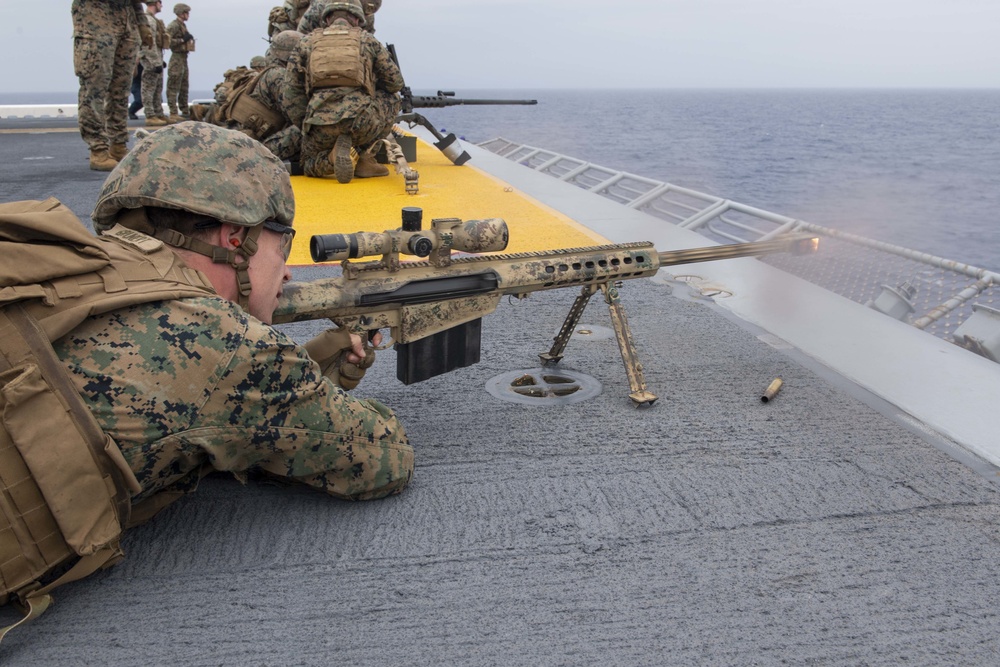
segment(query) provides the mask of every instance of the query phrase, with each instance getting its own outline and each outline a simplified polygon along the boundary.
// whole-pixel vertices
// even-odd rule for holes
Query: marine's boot
[[[373,152],[370,149],[361,155],[354,172],[354,176],[358,178],[382,177],[389,175],[389,169],[384,165],[378,163]]]
[[[168,124],[174,124],[182,122],[188,119],[181,115],[172,112],[167,120]]]
[[[355,158],[352,158],[352,137],[348,134],[340,134],[337,138],[334,148],[331,152],[330,159],[333,163],[337,180],[341,183],[349,183],[352,179],[355,169]]]
[[[129,151],[125,143],[115,143],[117,144],[112,144],[108,151],[111,158],[117,161],[121,161]]]
[[[154,117],[147,117],[145,121],[145,127],[161,127],[165,126],[169,124],[168,120],[165,118],[153,116]]]
[[[111,171],[116,167],[118,163],[109,153],[107,149],[92,149],[90,152],[90,158],[89,165],[91,170],[102,171]]]

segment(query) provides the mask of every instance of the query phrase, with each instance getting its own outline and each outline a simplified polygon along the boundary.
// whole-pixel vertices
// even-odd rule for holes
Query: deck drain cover
[[[574,329],[572,336],[578,340],[590,340],[595,341],[613,339],[615,338],[614,330],[608,327],[598,325],[580,324]]]
[[[586,401],[600,394],[602,390],[600,383],[593,377],[575,371],[551,368],[534,368],[532,369],[512,371],[494,377],[486,382],[486,388],[489,393],[502,400],[515,403],[534,405],[564,405]]]

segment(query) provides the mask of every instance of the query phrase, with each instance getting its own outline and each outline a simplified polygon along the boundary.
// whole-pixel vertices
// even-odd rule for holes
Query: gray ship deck
[[[622,293],[650,387],[661,399],[650,409],[634,410],[614,339],[572,340],[562,367],[592,375],[604,391],[587,403],[529,406],[498,401],[483,389],[490,377],[534,365],[560,326],[573,291],[540,292],[485,319],[482,363],[408,388],[394,380],[392,352],[384,352],[358,391],[392,405],[407,426],[416,450],[415,479],[402,496],[352,505],[305,490],[208,477],[197,493],[126,536],[124,564],[57,591],[57,603],[42,618],[10,635],[0,647],[4,667],[63,664],[142,665],[407,664],[478,665],[832,665],[994,665],[998,663],[1000,506],[995,469],[795,348],[666,279],[626,282]],[[3,201],[56,195],[83,217],[90,211],[103,175],[88,171],[79,139],[70,133],[0,136],[0,197]],[[759,393],[779,375],[786,384],[774,401],[762,405]],[[610,327],[605,308],[595,300],[583,321]],[[300,268],[296,280],[318,276],[324,269]],[[307,339],[309,327],[297,326],[292,334]],[[0,623],[14,618],[4,607]]]

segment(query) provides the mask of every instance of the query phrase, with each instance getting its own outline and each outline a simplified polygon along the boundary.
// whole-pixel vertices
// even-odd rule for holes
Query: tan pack
[[[50,344],[91,315],[139,303],[214,293],[202,275],[184,266],[161,242],[131,230],[116,228],[109,237],[95,238],[68,209],[54,199],[0,205],[0,606],[13,601],[26,613],[21,622],[0,630],[0,641],[10,629],[41,614],[51,604],[51,589],[119,562],[123,556],[119,543],[122,530],[129,521],[132,497],[142,489],[114,441],[101,430]]]
[[[232,121],[238,123],[242,131],[258,141],[262,141],[286,126],[285,118],[280,112],[271,109],[251,96],[266,69],[258,72],[254,72],[252,76],[245,78],[230,88],[226,96],[226,102],[218,107],[215,118],[224,124]]]
[[[308,73],[309,90],[337,87],[352,87],[365,89],[369,95],[374,95],[374,85],[372,69],[365,60],[362,53],[362,36],[364,32],[361,28],[343,25],[335,25],[325,28],[313,47],[309,60]]]

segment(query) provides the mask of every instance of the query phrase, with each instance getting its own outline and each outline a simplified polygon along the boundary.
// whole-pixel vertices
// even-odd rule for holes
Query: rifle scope
[[[334,261],[397,253],[419,257],[429,257],[434,250],[448,253],[452,250],[471,253],[499,252],[505,250],[510,236],[505,220],[498,218],[462,221],[456,218],[434,219],[430,230],[421,230],[417,221],[415,230],[413,223],[414,209],[404,209],[404,228],[380,233],[370,232],[360,232],[352,234],[329,234],[312,236],[310,242],[310,252],[314,262]]]

